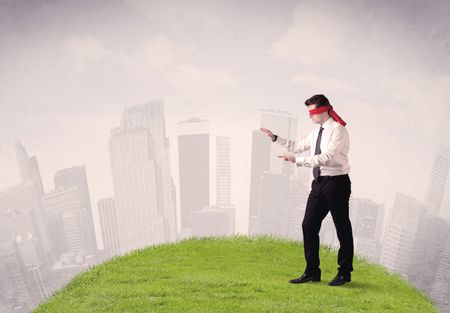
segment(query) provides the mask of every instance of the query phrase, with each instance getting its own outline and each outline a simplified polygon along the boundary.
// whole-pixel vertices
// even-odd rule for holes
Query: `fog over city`
[[[36,207],[42,208],[42,219],[35,228],[42,232],[58,210],[51,202],[75,180],[79,182],[77,194],[80,207],[89,207],[89,214],[82,217],[90,222],[94,246],[82,245],[88,255],[96,255],[96,249],[110,252],[96,260],[152,243],[176,240],[192,234],[209,234],[206,229],[195,231],[199,220],[223,221],[224,233],[258,234],[267,233],[261,212],[276,212],[276,186],[289,186],[289,199],[299,202],[285,210],[298,218],[285,235],[301,241],[301,220],[312,173],[312,168],[300,168],[274,159],[278,147],[265,136],[266,143],[254,132],[262,126],[295,140],[317,126],[311,122],[304,101],[315,94],[324,94],[347,125],[350,136],[349,163],[353,203],[369,203],[379,211],[369,258],[403,274],[409,263],[401,266],[383,251],[393,223],[409,202],[419,207],[415,218],[430,213],[442,227],[442,237],[450,233],[450,188],[448,168],[450,160],[450,20],[450,2],[444,0],[422,1],[331,1],[257,1],[177,1],[114,0],[110,1],[26,1],[0,0],[0,189],[3,199],[0,204],[2,214],[12,207],[23,208],[16,202],[29,199],[15,188],[29,188],[28,181],[36,188]],[[117,209],[117,219],[126,218],[126,205],[150,216],[158,216],[146,232],[124,240],[127,225],[117,225],[117,246],[106,246],[101,228],[111,216],[102,218],[99,207]],[[55,260],[72,248],[45,241],[40,233],[50,273]],[[143,202],[150,210],[133,207],[129,185],[142,182],[144,190],[154,190]],[[270,167],[257,172],[251,161],[262,156],[268,148],[271,156]],[[259,188],[270,193],[253,195],[261,204],[256,215],[251,212],[252,192]],[[153,160],[131,168],[126,167],[133,155]],[[42,187],[37,186],[32,156],[36,156]],[[443,295],[426,290],[435,299],[450,295],[449,282]],[[40,296],[30,291],[31,300],[24,307],[25,313]],[[450,273],[450,265],[444,264],[433,277]],[[274,175],[282,174],[289,180],[278,183]],[[432,226],[409,226],[419,232]],[[446,311],[449,305],[442,300],[435,300]],[[268,186],[258,180],[263,174],[275,180],[264,179]],[[148,242],[141,238],[152,234],[159,234]],[[197,203],[186,195],[199,193]],[[143,141],[153,148],[139,150]],[[412,247],[422,247],[425,243],[411,242]],[[333,246],[338,239],[325,236]],[[427,283],[411,280],[420,288]],[[191,178],[192,172],[206,179]],[[124,174],[125,168],[138,177]],[[288,132],[285,128],[286,122],[293,126]],[[148,129],[136,135],[141,127]],[[258,222],[252,226],[252,215]]]

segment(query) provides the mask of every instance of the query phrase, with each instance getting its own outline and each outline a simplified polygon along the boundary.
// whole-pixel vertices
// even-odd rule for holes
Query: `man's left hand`
[[[282,158],[286,161],[291,161],[289,162],[295,163],[295,156],[290,154],[282,154],[284,155],[280,155],[277,157]]]

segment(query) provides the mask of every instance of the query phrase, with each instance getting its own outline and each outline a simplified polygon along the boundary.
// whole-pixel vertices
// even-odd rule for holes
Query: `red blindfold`
[[[330,105],[326,105],[328,106],[323,106],[315,109],[309,110],[310,117],[314,115],[320,114],[325,112],[328,111],[330,115],[334,120],[338,122],[342,125],[345,126],[346,124],[335,111],[334,111],[332,106]]]

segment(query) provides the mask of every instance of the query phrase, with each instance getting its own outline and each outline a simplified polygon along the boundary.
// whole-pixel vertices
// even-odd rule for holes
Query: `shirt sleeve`
[[[278,136],[275,142],[284,150],[288,152],[299,154],[311,148],[311,142],[313,131],[310,131],[310,133],[296,141],[291,140],[287,140]]]
[[[317,155],[305,157],[297,156],[295,160],[296,165],[299,166],[314,167],[334,164],[339,163],[339,158],[344,148],[349,145],[349,137],[348,132],[343,125],[342,127],[336,127],[332,132],[327,146],[322,153]]]

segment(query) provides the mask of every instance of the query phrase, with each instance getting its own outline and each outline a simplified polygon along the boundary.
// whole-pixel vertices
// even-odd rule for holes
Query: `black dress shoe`
[[[317,282],[319,282],[321,279],[321,275],[320,268],[319,271],[317,273],[313,274],[305,273],[301,276],[300,277],[295,279],[292,279],[288,282],[297,284],[300,283],[306,283],[310,281]]]
[[[351,274],[349,273],[338,273],[336,277],[331,281],[327,284],[329,285],[332,286],[339,286],[351,281]]]

